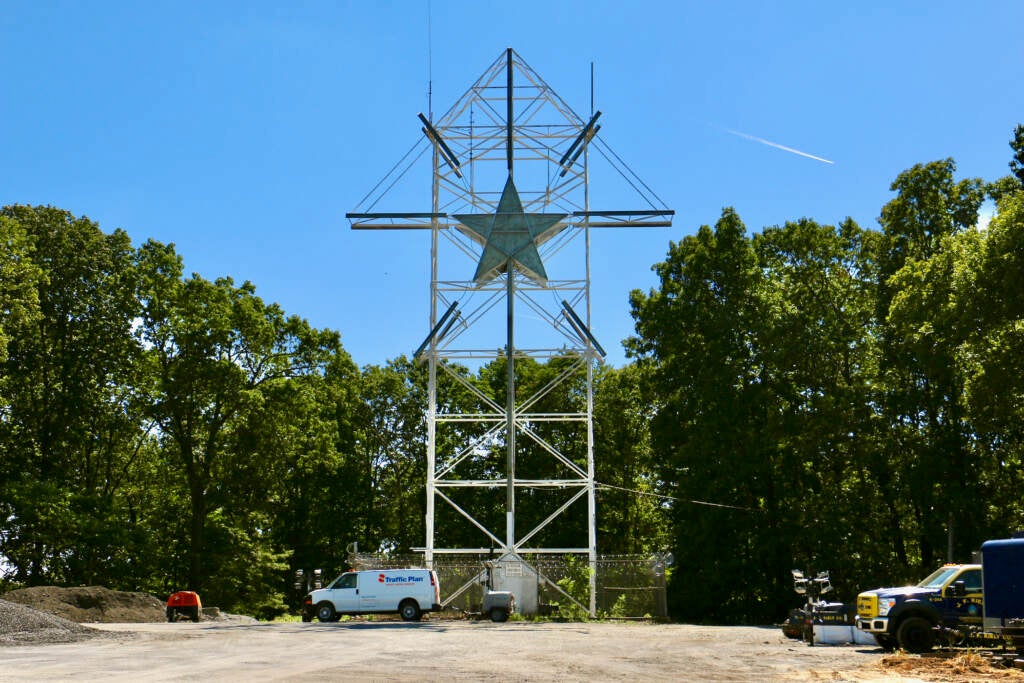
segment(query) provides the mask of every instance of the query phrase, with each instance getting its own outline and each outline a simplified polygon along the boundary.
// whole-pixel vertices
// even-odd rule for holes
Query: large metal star
[[[541,244],[552,237],[565,227],[562,222],[568,214],[525,213],[518,193],[510,175],[506,182],[496,212],[492,214],[468,214],[454,215],[455,219],[467,229],[462,232],[485,247],[473,278],[477,285],[482,285],[508,270],[509,264],[543,287],[547,284],[547,276],[537,248]]]

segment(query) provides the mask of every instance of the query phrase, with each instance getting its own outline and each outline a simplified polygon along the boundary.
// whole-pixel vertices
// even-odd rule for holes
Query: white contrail
[[[725,129],[728,133],[773,147],[779,149],[828,164],[834,165],[834,161],[830,160],[811,154],[789,147],[758,137],[731,129]]]

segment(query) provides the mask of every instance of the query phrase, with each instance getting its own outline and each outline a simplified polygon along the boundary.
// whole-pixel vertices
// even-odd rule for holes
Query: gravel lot
[[[710,627],[670,624],[474,622],[431,619],[418,623],[383,621],[256,623],[93,624],[107,636],[69,644],[27,645],[0,649],[0,681],[79,680],[134,681],[218,680],[223,681],[345,680],[350,681],[474,681],[487,679],[507,681],[822,681],[919,680],[888,676],[877,667],[883,653],[872,647],[830,646],[811,647],[785,638],[776,627]]]
[[[249,617],[212,612],[199,623],[166,623],[159,600],[142,594],[113,592],[99,587],[65,588],[41,587],[6,593],[0,601],[0,682],[52,680],[111,681],[306,681],[619,681],[882,681],[963,683],[969,681],[1024,682],[1024,671],[996,667],[976,652],[936,652],[932,657],[884,653],[874,646],[808,646],[785,638],[777,627],[709,627],[679,624],[514,622],[503,624],[446,619],[433,615],[418,624],[377,618],[328,623],[259,623]]]

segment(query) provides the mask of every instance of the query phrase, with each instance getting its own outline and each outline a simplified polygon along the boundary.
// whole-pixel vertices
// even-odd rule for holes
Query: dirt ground
[[[505,624],[447,619],[432,614],[417,624],[377,618],[327,623],[263,623],[245,618],[166,623],[156,597],[122,594],[92,588],[38,590],[0,598],[0,683],[43,680],[118,681],[283,681],[298,680],[329,681],[693,681],[759,683],[768,681],[935,682],[1002,681],[1024,682],[1024,671],[994,667],[977,653],[942,654],[926,657],[885,653],[873,646],[814,646],[786,638],[778,627],[713,627],[693,625],[601,622],[583,623],[513,621]],[[111,623],[108,617],[134,604],[139,609],[131,620]]]
[[[93,626],[115,636],[68,644],[35,645],[0,648],[0,681],[78,680],[131,681],[215,680],[220,681],[480,681],[688,681],[735,682],[794,681],[988,681],[1018,674],[1012,671],[955,671],[947,662],[900,655],[884,656],[880,649],[861,646],[809,646],[785,638],[777,628],[727,627],[658,624],[509,622],[505,624],[429,619],[419,623],[385,621],[311,622],[236,624],[219,622],[160,624],[97,624]],[[896,666],[882,666],[886,660],[897,660]]]
[[[97,624],[95,628],[118,632],[121,637],[70,644],[13,647],[0,650],[0,681],[77,680],[135,681],[140,680],[218,680],[475,681],[487,679],[513,681],[703,680],[708,681],[844,680],[839,672],[864,668],[881,658],[879,653],[843,647],[810,647],[784,638],[778,629],[704,627],[669,625],[589,623],[471,622],[428,619],[418,623],[387,621],[354,621],[324,624],[295,622],[248,625],[196,624]]]

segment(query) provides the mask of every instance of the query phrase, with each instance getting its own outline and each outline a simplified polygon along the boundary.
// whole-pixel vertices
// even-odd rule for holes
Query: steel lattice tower
[[[590,329],[590,239],[593,228],[670,226],[673,214],[598,138],[600,112],[580,117],[509,47],[443,116],[434,121],[420,113],[422,138],[408,155],[348,217],[353,229],[406,229],[431,231],[430,332],[414,355],[428,365],[426,520],[425,562],[429,568],[440,554],[491,555],[501,566],[526,566],[531,582],[545,580],[521,556],[540,554],[579,554],[594,568],[597,556],[593,412],[594,370],[605,353]],[[591,210],[588,170],[593,149],[625,177],[651,208],[622,211]],[[432,154],[432,206],[430,212],[404,213],[372,211],[421,154]],[[497,400],[465,377],[457,364],[497,359],[505,358],[505,400]],[[586,505],[586,537],[571,545],[538,544],[553,524],[581,505]],[[528,395],[517,392],[517,363],[557,359],[560,373],[545,386]],[[445,547],[436,542],[439,503],[478,536],[481,544]],[[443,373],[478,401],[479,411],[466,412],[439,405],[438,374]],[[586,453],[570,453],[543,435],[540,425],[573,425],[586,431]],[[583,388],[575,412],[545,412],[539,407],[551,392],[570,381]],[[504,490],[504,530],[494,519],[486,520],[468,503]],[[517,504],[523,496],[539,497],[542,490],[551,509],[540,514],[534,503],[528,529],[517,528]],[[528,454],[530,463],[548,460],[541,476],[516,470]],[[517,594],[524,612],[536,610],[536,596]],[[591,571],[590,614],[596,612],[595,572]],[[547,265],[570,274],[568,279],[549,278]],[[495,462],[495,451],[504,451],[503,468]],[[519,345],[517,335],[530,337],[531,346]],[[508,581],[515,585],[516,572],[507,571]],[[494,500],[482,507],[494,510]]]

